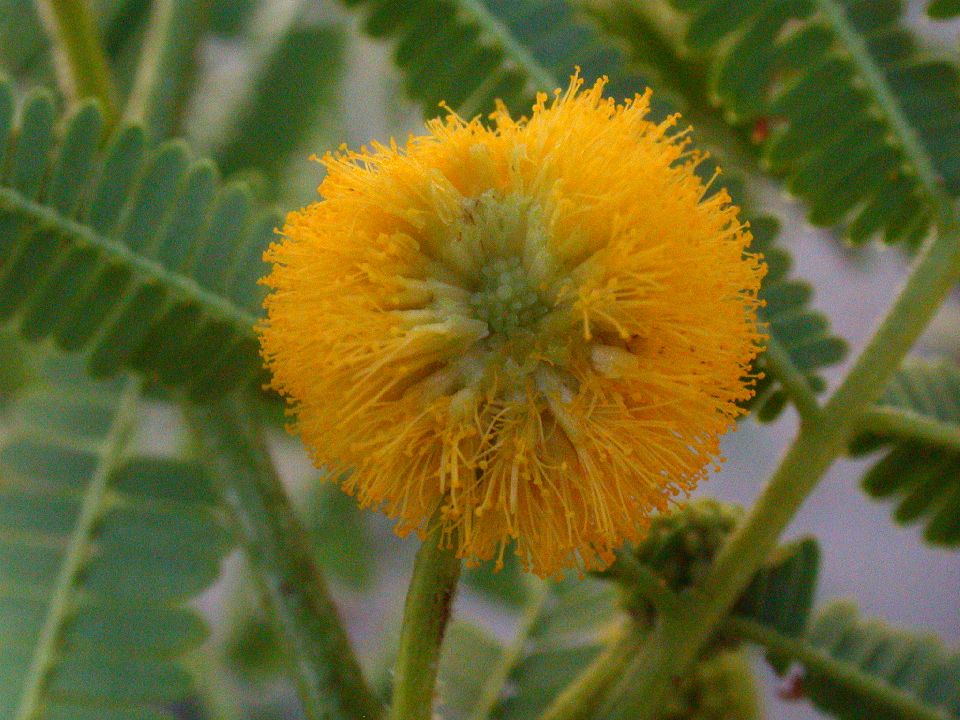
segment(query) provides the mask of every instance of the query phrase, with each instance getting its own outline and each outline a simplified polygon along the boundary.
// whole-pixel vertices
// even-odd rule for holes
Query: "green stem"
[[[83,0],[37,0],[39,11],[61,59],[57,64],[58,72],[65,94],[75,100],[91,97],[99,101],[109,126],[116,118],[116,109],[110,72],[104,51],[99,39],[95,22],[87,2]]]
[[[78,578],[88,558],[92,538],[106,499],[111,473],[119,460],[136,417],[136,409],[140,394],[139,383],[129,382],[122,395],[108,435],[103,440],[103,450],[89,484],[84,492],[82,503],[64,555],[26,679],[18,710],[15,716],[16,720],[30,720],[36,717],[40,709],[42,691],[60,642],[60,634],[72,608],[72,603]]]
[[[392,702],[389,716],[391,720],[430,720],[442,641],[450,614],[462,563],[445,541],[441,524],[432,522],[433,526],[418,551],[406,599],[401,631],[399,652],[395,668]]]
[[[943,448],[960,451],[960,426],[939,421],[910,411],[897,408],[880,406],[872,408],[864,413],[858,425],[859,431],[938,446]]]
[[[143,122],[155,138],[165,137],[176,129],[176,118],[184,100],[185,90],[191,80],[197,45],[209,13],[210,0],[154,0],[146,37],[133,84],[124,113],[124,119],[130,122]]]
[[[795,365],[787,352],[775,337],[770,337],[766,344],[766,349],[763,356],[769,371],[780,383],[794,404],[801,418],[808,422],[815,422],[821,417],[822,409],[806,377]]]
[[[259,586],[261,598],[274,621],[290,661],[291,669],[308,720],[375,720],[383,715],[381,706],[368,689],[335,606],[315,562],[306,532],[293,511],[282,483],[277,476],[261,433],[256,415],[240,398],[232,398],[207,406],[184,405],[184,412],[198,444],[198,453],[220,495],[222,504],[231,514]]]
[[[886,710],[893,716],[905,720],[948,720],[946,715],[919,702],[912,696],[859,670],[855,665],[837,660],[825,652],[803,641],[783,635],[766,626],[750,620],[733,617],[723,623],[723,632],[758,644],[778,654],[787,656],[801,663],[809,673],[828,677],[832,683],[838,684],[869,700],[870,707],[875,711]]]
[[[644,635],[634,621],[625,621],[618,630],[616,635],[607,646],[579,676],[558,695],[542,715],[540,720],[590,720],[602,702],[606,693],[623,671],[624,665],[637,655],[643,644]]]
[[[675,679],[685,673],[777,542],[779,536],[856,431],[860,417],[878,397],[912,345],[960,276],[960,227],[952,216],[917,260],[908,281],[890,311],[832,399],[827,403],[818,422],[802,424],[800,433],[745,522],[736,531],[719,554],[699,598],[687,602],[687,609],[673,617],[664,617],[637,660],[631,664],[615,695],[618,699],[610,718],[652,720]]]

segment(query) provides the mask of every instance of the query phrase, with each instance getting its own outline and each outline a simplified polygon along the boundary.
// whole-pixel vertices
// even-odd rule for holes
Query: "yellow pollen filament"
[[[656,124],[648,119],[650,91],[619,104],[603,96],[603,80],[586,90],[576,75],[565,92],[539,96],[529,118],[513,119],[502,105],[487,119],[466,120],[453,114],[428,122],[426,136],[327,155],[321,201],[289,214],[280,239],[264,256],[274,266],[268,278],[267,318],[259,327],[263,356],[315,461],[364,507],[379,508],[397,521],[397,534],[422,533],[436,510],[459,555],[471,562],[501,559],[511,544],[526,568],[542,576],[605,567],[624,540],[640,540],[650,517],[689,491],[719,462],[719,436],[733,427],[757,380],[750,367],[762,345],[757,294],[766,267],[749,249],[750,236],[725,191],[709,188],[694,172],[704,156],[692,150],[689,129],[677,130],[676,116]]]

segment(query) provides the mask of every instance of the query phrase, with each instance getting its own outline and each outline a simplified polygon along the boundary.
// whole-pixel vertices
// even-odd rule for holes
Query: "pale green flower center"
[[[445,266],[455,271],[457,278],[451,282],[439,282],[432,285],[431,320],[442,323],[443,330],[458,349],[451,361],[451,381],[473,392],[482,392],[492,383],[500,394],[524,392],[545,362],[552,367],[564,368],[569,360],[571,328],[577,326],[568,306],[558,301],[558,265],[551,251],[544,209],[536,199],[519,193],[502,194],[491,190],[474,197],[458,199],[458,205],[430,244]]]
[[[470,305],[477,318],[487,323],[492,334],[507,337],[512,337],[523,331],[528,331],[543,317],[548,313],[549,309],[531,283],[530,277],[518,256],[495,258],[487,262],[480,271],[479,290],[471,295]]]

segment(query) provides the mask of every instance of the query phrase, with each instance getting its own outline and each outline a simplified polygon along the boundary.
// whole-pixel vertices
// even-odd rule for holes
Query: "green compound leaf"
[[[262,175],[264,193],[273,198],[281,191],[284,172],[295,154],[310,155],[305,148],[318,130],[332,135],[332,127],[337,125],[337,104],[345,60],[345,34],[341,28],[331,25],[295,25],[285,33],[262,64],[249,97],[238,111],[227,137],[215,154],[219,166],[227,176],[244,171],[254,171]],[[327,143],[337,143],[337,137],[328,137]]]
[[[947,650],[938,638],[895,630],[883,622],[861,619],[855,606],[845,602],[835,602],[824,608],[802,639],[789,638],[760,623],[736,619],[728,622],[728,628],[741,637],[767,647],[775,657],[789,657],[798,663],[803,671],[801,688],[813,704],[830,715],[845,720],[955,720],[960,717],[960,654]],[[774,668],[782,673],[785,665]]]
[[[616,621],[615,593],[609,584],[586,578],[571,577],[531,591],[517,634],[509,644],[503,644],[484,630],[470,625],[454,624],[444,645],[439,674],[440,709],[449,720],[486,717],[503,720],[537,717],[562,690],[583,670],[602,648],[605,635]]]
[[[602,41],[590,24],[577,15],[570,3],[553,0],[420,0],[401,3],[386,3],[373,0],[344,0],[345,4],[366,8],[365,31],[375,37],[388,37],[396,40],[395,61],[405,74],[404,86],[408,95],[421,102],[427,116],[435,115],[442,100],[465,116],[488,112],[498,98],[514,111],[527,112],[537,92],[549,92],[565,84],[577,65],[589,81],[606,73],[612,78],[611,93],[618,95],[644,89],[638,83],[626,84],[621,76],[622,64],[618,51]]]
[[[855,606],[839,602],[826,607],[815,620],[807,636],[811,645],[843,663],[851,665],[864,674],[915,701],[926,708],[928,717],[960,718],[960,655],[947,651],[938,639],[897,630],[879,621],[861,619]],[[812,670],[807,673],[804,684],[808,695],[815,705],[844,720],[899,720],[905,717],[924,717],[918,713],[910,715],[885,706],[876,699],[865,697],[846,684]]]
[[[952,547],[960,546],[960,367],[950,362],[931,362],[911,360],[897,372],[878,404],[865,420],[865,429],[850,446],[853,454],[861,454],[880,447],[889,448],[888,453],[865,474],[862,484],[868,494],[879,499],[892,500],[895,504],[894,519],[901,524],[924,523],[924,538],[928,543]]]
[[[22,335],[35,342],[51,336],[63,350],[85,352],[92,376],[109,377],[124,369],[134,369],[166,386],[183,388],[196,399],[211,398],[252,379],[260,367],[253,330],[263,298],[255,283],[265,270],[260,258],[279,220],[275,215],[254,213],[249,192],[242,184],[221,186],[211,162],[192,160],[183,142],[173,140],[151,148],[141,127],[120,128],[100,151],[103,117],[95,105],[86,103],[64,121],[63,132],[56,132],[57,118],[51,98],[41,90],[27,97],[16,122],[11,86],[0,81],[0,294],[0,321],[17,321]]]
[[[799,637],[806,631],[814,600],[819,572],[820,552],[818,543],[813,538],[805,538],[779,548],[757,574],[739,600],[734,610],[737,616],[758,622],[787,637]],[[787,669],[789,658],[770,652],[767,659],[780,674]]]
[[[712,95],[734,125],[761,131],[763,160],[772,172],[786,177],[787,189],[808,203],[811,221],[823,225],[843,225],[852,242],[863,242],[880,233],[886,241],[916,243],[926,235],[936,217],[960,191],[960,75],[953,63],[925,57],[903,24],[901,0],[792,0],[774,3],[752,0],[732,4],[706,0],[671,0],[686,20],[686,49],[704,54],[709,61]]]
[[[166,709],[194,693],[193,680],[178,659],[202,643],[207,631],[201,618],[184,604],[218,578],[222,559],[232,544],[219,519],[208,483],[198,466],[170,458],[126,456],[123,449],[135,423],[139,391],[129,380],[98,383],[88,380],[76,363],[50,361],[41,381],[11,407],[14,429],[0,448],[0,673],[0,716],[17,720],[59,720],[89,718],[173,719]]]
[[[826,316],[810,307],[813,291],[808,283],[789,276],[792,259],[789,253],[777,244],[779,221],[769,216],[758,216],[749,220],[754,240],[751,249],[764,255],[768,270],[759,295],[766,305],[760,311],[760,319],[767,323],[768,350],[755,361],[755,368],[765,375],[757,381],[756,394],[749,404],[760,421],[771,421],[779,415],[789,400],[788,382],[779,382],[787,372],[799,375],[812,392],[821,393],[827,385],[818,372],[843,360],[847,352],[847,343],[830,332],[830,324]]]

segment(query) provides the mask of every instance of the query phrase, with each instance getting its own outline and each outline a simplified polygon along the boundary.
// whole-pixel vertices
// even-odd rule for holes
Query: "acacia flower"
[[[451,115],[428,122],[425,136],[324,156],[328,172],[319,189],[322,200],[288,215],[281,237],[264,255],[273,265],[260,341],[276,389],[290,401],[295,428],[314,456],[362,505],[378,507],[397,520],[397,533],[422,532],[435,511],[458,555],[472,562],[501,557],[512,540],[525,567],[545,577],[568,567],[602,569],[623,540],[640,540],[650,515],[693,487],[719,459],[719,442],[753,392],[750,365],[763,339],[756,315],[763,263],[747,250],[751,238],[724,190],[710,196],[694,171],[701,159],[672,118],[658,124],[647,119],[650,91],[619,104],[603,96],[604,80],[585,91],[576,75],[565,92],[539,96],[530,117],[514,120],[501,105],[487,123]]]

